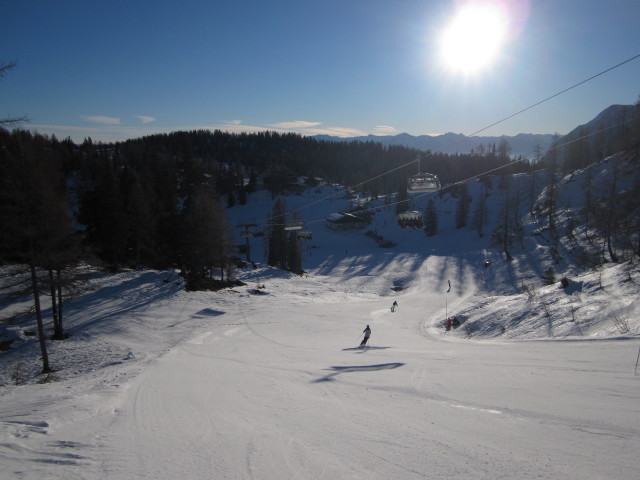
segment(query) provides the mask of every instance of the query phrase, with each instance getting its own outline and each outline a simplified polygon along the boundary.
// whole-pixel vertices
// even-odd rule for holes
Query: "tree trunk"
[[[611,237],[612,237],[610,228],[608,231],[606,237],[607,250],[608,250],[611,261],[615,263],[618,263],[619,261],[618,257],[614,251],[612,245]]]
[[[43,366],[42,373],[51,373],[51,369],[49,365],[48,355],[46,345],[44,326],[41,311],[40,301],[39,297],[40,293],[35,266],[32,260],[30,263],[31,279],[34,298],[34,302],[36,314],[38,337],[42,356]]]
[[[507,261],[511,261],[513,258],[510,254],[508,249],[509,243],[509,196],[509,182],[507,178],[506,184],[505,203],[504,220],[504,224],[503,239],[502,239],[505,256]]]
[[[62,291],[61,270],[58,268],[56,272],[57,282],[57,290],[58,300],[57,304],[58,312],[58,320],[60,328],[61,338],[64,338],[63,317],[63,310]]]
[[[614,221],[616,200],[617,200],[617,184],[618,162],[616,161],[613,166],[613,176],[609,201],[609,206],[607,215],[606,238],[607,248],[612,262],[617,263],[619,261],[617,256],[613,249],[612,242],[612,236],[616,221]]]
[[[60,329],[60,325],[58,312],[57,297],[56,287],[54,279],[53,270],[49,268],[48,272],[50,287],[51,304],[54,329],[52,338],[57,340],[62,339],[62,335]]]

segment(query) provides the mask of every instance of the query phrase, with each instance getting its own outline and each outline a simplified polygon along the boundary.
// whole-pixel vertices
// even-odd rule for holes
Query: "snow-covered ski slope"
[[[640,375],[633,375],[639,341],[637,268],[621,263],[591,274],[567,269],[572,281],[570,289],[540,285],[534,261],[514,251],[515,262],[506,263],[497,251],[471,231],[455,231],[443,199],[442,233],[428,240],[421,231],[405,232],[393,224],[393,207],[381,207],[372,226],[397,246],[381,250],[362,232],[332,232],[315,220],[344,208],[347,200],[337,198],[305,208],[305,218],[314,238],[305,246],[302,277],[264,267],[259,237],[250,240],[257,267],[237,272],[246,286],[218,292],[185,292],[174,281],[164,282],[168,272],[130,272],[118,275],[97,275],[90,281],[94,289],[66,303],[69,340],[49,343],[58,381],[42,385],[29,380],[14,386],[12,372],[37,370],[35,340],[23,337],[14,349],[0,354],[4,384],[0,391],[0,478],[5,479],[466,479],[633,479],[640,470]],[[261,222],[271,206],[269,198],[257,193],[247,204],[230,210],[234,221],[252,217]],[[288,206],[307,205],[326,194],[325,190],[286,198]],[[445,332],[441,324],[447,315],[457,315],[465,322],[455,331]],[[356,348],[367,323],[373,331],[368,348]],[[517,292],[522,278],[532,286],[534,296]],[[389,310],[394,299],[400,304],[396,313]],[[481,266],[485,258],[492,262],[487,270]]]

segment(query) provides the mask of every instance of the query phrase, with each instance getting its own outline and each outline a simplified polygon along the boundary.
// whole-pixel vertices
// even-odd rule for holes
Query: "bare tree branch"
[[[5,77],[8,71],[11,70],[17,66],[17,62],[13,61],[14,62],[4,63],[0,63],[0,78],[1,78]]]
[[[24,116],[15,117],[9,116],[10,117],[0,118],[0,127],[12,127],[17,125],[28,121],[28,117]],[[17,61],[12,61],[7,63],[0,63],[0,79],[5,77],[9,71],[17,67]]]

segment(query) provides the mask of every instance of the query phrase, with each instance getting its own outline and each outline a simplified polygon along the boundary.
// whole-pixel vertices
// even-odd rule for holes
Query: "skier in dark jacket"
[[[366,344],[369,339],[371,335],[371,330],[369,326],[370,325],[367,325],[363,332],[364,333],[364,337],[360,345],[361,346],[367,345]]]

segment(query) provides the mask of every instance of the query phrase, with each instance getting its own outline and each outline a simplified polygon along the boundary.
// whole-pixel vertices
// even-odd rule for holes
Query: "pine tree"
[[[110,166],[102,164],[97,167],[95,180],[91,179],[94,185],[82,194],[80,200],[79,222],[85,226],[85,237],[99,257],[114,269],[120,264],[125,263],[127,248],[127,226],[124,203],[116,176]]]
[[[405,212],[409,210],[408,194],[406,188],[399,188],[396,199],[396,215]]]
[[[438,216],[436,207],[433,199],[429,199],[426,207],[425,214],[425,225],[424,229],[426,234],[428,237],[436,235],[438,228]]]
[[[545,271],[541,277],[540,277],[545,285],[553,285],[555,282],[555,271],[553,267],[548,267]]]
[[[285,229],[287,218],[285,200],[281,197],[277,197],[274,203],[273,209],[270,215],[267,219],[268,233],[267,237],[268,247],[268,252],[267,257],[269,265],[274,267],[287,268],[287,237]]]
[[[207,288],[208,284],[207,279],[212,279],[214,268],[219,268],[221,272],[221,280],[224,280],[224,272],[227,265],[232,246],[231,230],[222,209],[214,195],[207,190],[194,191],[186,200],[181,217],[181,263],[183,267],[183,274],[187,280],[189,288],[194,289]]]
[[[303,273],[302,267],[301,250],[300,240],[298,238],[296,229],[289,232],[287,247],[287,269],[294,273],[299,274]]]
[[[227,208],[232,208],[236,203],[235,197],[232,191],[229,191],[227,195]]]
[[[474,211],[471,220],[470,227],[478,232],[479,237],[484,237],[484,228],[488,221],[488,213],[487,198],[485,191],[482,191],[479,197]]]
[[[468,223],[470,204],[472,200],[466,181],[460,185],[459,194],[459,198],[456,207],[455,220],[456,228],[459,229],[466,227]]]
[[[502,210],[498,216],[496,227],[493,233],[492,239],[494,244],[501,246],[505,255],[506,261],[511,261],[513,258],[509,252],[509,248],[512,244],[512,240],[514,235],[514,229],[510,214],[513,207],[511,203],[510,192],[510,183],[508,178],[503,179],[504,190],[504,200],[502,206]]]
[[[60,165],[49,146],[49,141],[44,137],[17,130],[10,134],[5,131],[0,130],[4,145],[0,152],[0,222],[3,226],[0,242],[0,258],[28,264],[31,275],[31,286],[34,302],[38,335],[43,365],[42,373],[51,373],[46,344],[46,335],[40,302],[41,287],[37,272],[39,268],[50,270],[60,265],[70,244],[71,230],[63,188]]]
[[[245,205],[247,202],[247,188],[243,185],[242,184],[239,188],[238,195],[238,203],[241,205]]]
[[[150,202],[153,196],[151,190],[144,191],[138,174],[131,167],[125,167],[121,173],[119,183],[119,190],[122,201],[122,211],[123,230],[125,237],[124,257],[120,261],[139,267],[144,261],[151,261],[152,257],[149,251],[154,242],[153,237],[156,232],[155,216],[151,212]]]

